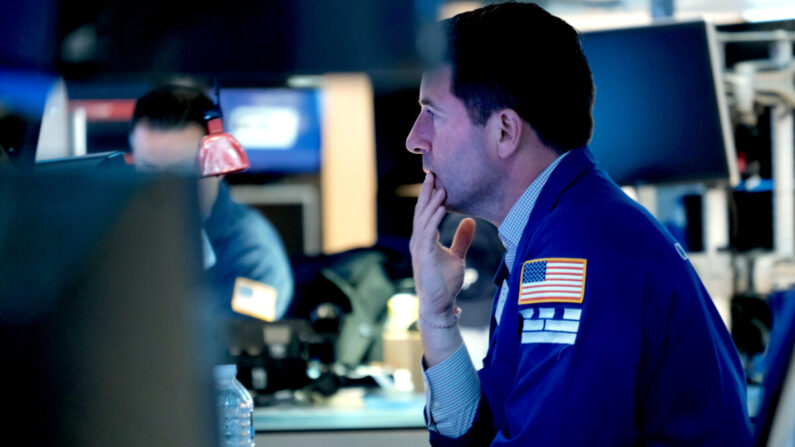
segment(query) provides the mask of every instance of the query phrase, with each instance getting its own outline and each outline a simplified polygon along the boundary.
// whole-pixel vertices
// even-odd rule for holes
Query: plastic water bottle
[[[214,371],[218,400],[218,406],[220,445],[224,447],[254,447],[253,411],[253,399],[243,385],[236,379],[237,369],[236,364],[215,366]]]

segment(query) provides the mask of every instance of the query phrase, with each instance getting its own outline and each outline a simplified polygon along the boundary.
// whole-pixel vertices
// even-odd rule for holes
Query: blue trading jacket
[[[744,377],[734,345],[708,294],[682,250],[656,220],[623,193],[595,163],[592,153],[585,147],[568,154],[553,173],[535,205],[518,248],[515,264],[508,277],[510,289],[499,326],[492,328],[491,344],[480,374],[482,397],[474,424],[466,435],[453,439],[431,431],[433,445],[554,446],[606,446],[657,445],[740,446],[751,445]]]
[[[209,270],[210,276],[217,300],[215,307],[219,316],[243,318],[232,311],[231,304],[236,277],[243,277],[267,284],[277,289],[276,319],[283,317],[293,298],[294,287],[292,271],[288,256],[278,232],[266,218],[255,210],[231,200],[228,184],[221,182],[217,198],[210,214],[204,223],[204,228],[217,258],[216,264]]]

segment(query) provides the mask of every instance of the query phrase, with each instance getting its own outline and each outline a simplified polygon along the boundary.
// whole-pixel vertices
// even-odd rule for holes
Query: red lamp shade
[[[199,153],[199,166],[202,177],[217,176],[241,171],[251,167],[246,152],[240,143],[231,135],[224,132],[223,125],[220,118],[214,118],[208,122],[208,127],[209,133],[201,141]]]

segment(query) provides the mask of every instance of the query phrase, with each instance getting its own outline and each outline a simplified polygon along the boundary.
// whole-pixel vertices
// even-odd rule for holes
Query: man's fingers
[[[433,216],[441,211],[443,216],[445,211],[442,205],[445,198],[445,191],[436,189],[433,193],[431,197],[422,213],[419,217],[421,222],[423,222],[427,225],[430,224],[434,228],[438,228],[438,222],[435,223],[431,222]]]
[[[446,210],[442,207],[437,207],[432,214],[429,219],[426,227],[430,230],[432,229],[435,236],[434,241],[438,241],[439,237],[438,228],[446,213]]]
[[[434,181],[433,174],[427,173],[425,177],[421,186],[420,192],[418,196],[417,206],[422,208],[430,198],[434,189]]]
[[[439,233],[437,229],[445,215],[447,211],[442,207],[437,207],[434,211],[429,211],[429,215],[426,220],[422,222],[420,227],[416,221],[410,242],[410,248],[413,255],[420,253],[428,253],[442,247],[439,243]]]
[[[435,230],[438,226],[439,222],[434,222],[434,216],[441,212],[443,217],[445,211],[443,205],[445,199],[446,193],[443,189],[435,189],[434,188],[423,204],[419,200],[415,209],[414,224],[415,230],[427,230],[430,226]]]
[[[461,258],[465,258],[467,252],[473,240],[476,226],[475,221],[471,218],[464,218],[459,224],[453,239],[450,249],[452,253]]]

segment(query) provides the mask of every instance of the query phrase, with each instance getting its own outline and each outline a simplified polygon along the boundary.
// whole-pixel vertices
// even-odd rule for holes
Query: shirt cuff
[[[462,343],[458,350],[446,360],[428,369],[423,368],[423,378],[426,394],[426,415],[429,429],[436,431],[442,435],[448,437],[456,438],[465,434],[471,427],[478,409],[481,393],[479,377],[473,365],[465,345]]]

